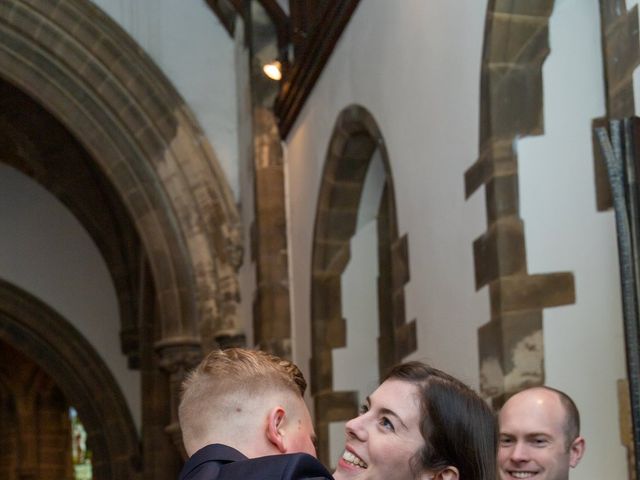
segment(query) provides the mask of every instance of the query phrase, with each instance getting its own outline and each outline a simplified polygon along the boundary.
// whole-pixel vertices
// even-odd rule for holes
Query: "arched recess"
[[[5,341],[38,364],[53,380],[68,400],[78,411],[87,431],[88,443],[94,454],[93,464],[94,478],[98,480],[140,479],[141,462],[138,439],[129,410],[117,384],[101,358],[79,332],[66,320],[41,301],[22,290],[0,279],[0,340]]]
[[[239,218],[234,199],[215,155],[189,109],[163,74],[126,33],[106,15],[87,0],[8,0],[0,3],[0,75],[35,99],[61,121],[87,150],[118,192],[135,223],[150,263],[157,292],[161,330],[158,347],[170,351],[166,361],[174,365],[187,349],[189,357],[196,357],[202,337],[206,348],[215,343],[215,338],[237,333],[236,304],[239,298],[236,272],[241,256]]]
[[[143,284],[144,252],[135,226],[117,192],[90,156],[67,130],[53,117],[30,97],[0,78],[0,173],[2,164],[7,164],[31,178],[57,197],[82,224],[100,251],[110,272],[118,299],[120,318],[120,335],[122,352],[127,355],[130,368],[139,368],[141,347],[139,327],[140,317],[148,308],[140,302],[140,290]]]
[[[355,232],[361,197],[366,175],[374,153],[378,152],[382,160],[385,178],[382,196],[378,211],[378,259],[379,263],[378,294],[379,324],[378,353],[380,373],[416,349],[415,321],[405,323],[404,294],[403,289],[409,278],[407,236],[399,237],[397,223],[394,190],[390,165],[383,137],[371,113],[361,106],[353,105],[343,110],[337,119],[330,142],[324,168],[317,207],[314,231],[311,304],[312,340],[311,376],[319,443],[318,452],[322,461],[329,465],[329,423],[350,419],[357,413],[358,397],[355,391],[334,391],[332,350],[346,345],[346,326],[342,311],[341,277],[350,259],[350,242]]]

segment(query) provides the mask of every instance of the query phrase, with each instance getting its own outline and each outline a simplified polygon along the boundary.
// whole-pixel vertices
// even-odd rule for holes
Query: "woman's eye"
[[[380,422],[379,422],[382,427],[389,430],[393,432],[395,432],[395,428],[392,422],[386,417],[381,417]]]
[[[359,411],[360,415],[367,413],[369,411],[369,407],[366,405],[364,404],[360,406]]]

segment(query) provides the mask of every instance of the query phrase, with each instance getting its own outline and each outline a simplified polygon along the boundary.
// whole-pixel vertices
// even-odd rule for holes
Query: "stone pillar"
[[[279,86],[278,82],[267,78],[262,71],[262,65],[282,56],[278,48],[277,31],[271,18],[258,1],[252,1],[245,12],[249,56],[250,114],[253,148],[251,165],[254,175],[254,220],[252,242],[252,256],[255,260],[257,291],[254,299],[253,314],[254,343],[257,347],[285,358],[291,358],[291,321],[290,317],[287,230],[285,202],[284,162],[280,134],[273,108]]]
[[[202,354],[201,345],[199,339],[190,337],[176,337],[161,340],[154,345],[156,352],[160,355],[159,366],[169,374],[169,397],[171,409],[171,422],[166,426],[165,430],[171,437],[175,446],[184,458],[186,455],[184,451],[178,420],[178,409],[181,385],[187,373],[195,367],[199,363],[202,358]]]

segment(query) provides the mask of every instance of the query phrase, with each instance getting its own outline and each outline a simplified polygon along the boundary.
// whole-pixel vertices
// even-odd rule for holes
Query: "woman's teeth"
[[[348,451],[345,451],[342,456],[342,459],[346,461],[347,462],[362,468],[367,468],[367,464],[358,457],[352,453]]]

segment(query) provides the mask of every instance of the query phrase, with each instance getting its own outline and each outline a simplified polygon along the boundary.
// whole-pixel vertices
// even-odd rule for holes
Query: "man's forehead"
[[[520,432],[531,432],[538,431],[542,433],[553,433],[562,429],[565,422],[565,411],[557,395],[542,389],[533,389],[516,394],[507,401],[499,413],[500,431],[507,430],[516,430]]]
[[[543,388],[531,388],[515,394],[506,401],[501,411],[506,411],[522,409],[531,409],[547,411],[550,414],[558,412],[562,413],[564,408],[559,397],[556,393]]]

